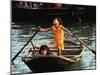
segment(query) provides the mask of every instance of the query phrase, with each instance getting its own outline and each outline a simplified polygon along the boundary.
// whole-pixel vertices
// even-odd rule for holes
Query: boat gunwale
[[[56,55],[49,55],[45,56],[41,55],[35,55],[31,57],[23,56],[22,59],[25,63],[26,62],[28,61],[25,59],[30,59],[30,60],[34,58],[35,59],[41,57],[46,57],[44,58],[51,57],[56,58],[63,59],[70,62],[74,62],[72,63],[79,61],[81,56],[82,56],[82,55],[84,51],[84,49],[83,44],[80,50],[82,51],[77,55],[58,55],[60,56]],[[28,51],[29,51],[29,50],[28,49]],[[68,58],[68,56],[69,56],[69,57]]]
[[[30,54],[30,50],[25,51],[25,53],[23,54],[23,56],[22,56],[22,61],[26,62],[25,61],[28,61],[26,60],[28,57],[30,60],[33,59],[34,57],[56,57],[57,59],[58,57],[65,60],[70,61],[70,62],[77,62],[80,58],[81,57],[84,51],[84,45],[82,43],[78,44],[77,43],[75,44],[75,42],[72,42],[72,41],[67,40],[67,42],[73,44],[72,46],[70,45],[68,47],[72,47],[71,49],[73,49],[74,50],[76,48],[79,49],[79,51],[82,51],[80,53],[76,55],[54,55],[52,54],[52,55],[43,56],[43,55],[41,56],[41,55],[37,54],[30,57],[28,55],[26,55],[27,53]],[[35,50],[32,50],[33,52],[36,52],[37,50],[35,51]],[[72,59],[79,59],[75,61],[75,60]],[[55,51],[55,50],[53,50],[51,49],[51,51]],[[53,48],[55,48],[54,46]],[[58,51],[57,49],[56,51]],[[75,47],[75,48],[72,48]],[[67,46],[66,46],[67,47]],[[51,48],[51,47],[50,47]],[[67,48],[68,49],[68,48]],[[29,52],[29,53],[28,52]]]

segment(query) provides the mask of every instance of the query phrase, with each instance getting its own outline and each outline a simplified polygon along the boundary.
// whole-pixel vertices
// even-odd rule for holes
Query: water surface
[[[25,44],[31,36],[35,33],[36,29],[38,26],[37,24],[29,25],[30,24],[25,25],[21,24],[17,24],[13,23],[12,25],[11,34],[11,39],[12,59],[16,54]],[[96,25],[92,23],[93,24],[89,23],[84,23],[80,24],[69,24],[66,26],[67,25],[63,25],[73,32],[75,32],[78,37],[82,40],[90,47],[94,49],[95,49],[96,39],[95,33],[96,29],[96,27],[95,29]],[[69,68],[72,70],[80,70],[95,69],[96,67],[96,61],[95,56],[91,51],[86,48],[85,47],[85,51],[80,61],[75,64],[74,64]],[[30,48],[31,44],[29,43],[25,48],[19,55],[14,62],[16,64],[12,65],[11,66],[12,70],[12,74],[16,74],[31,73],[31,71],[24,63],[21,59],[23,54],[25,51],[26,50]],[[48,31],[50,32],[40,32],[34,37],[32,41],[33,41],[36,46],[41,46],[41,45],[49,43],[53,38],[53,36],[52,31]],[[68,35],[65,31],[65,40],[66,38],[71,40],[73,39],[69,36],[66,35]],[[46,27],[50,27],[50,26],[48,23],[47,26],[45,25]],[[43,24],[41,24],[42,26],[43,28]]]

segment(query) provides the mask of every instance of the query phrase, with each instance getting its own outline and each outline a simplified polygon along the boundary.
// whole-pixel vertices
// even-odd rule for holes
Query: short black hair
[[[47,50],[47,54],[51,53],[50,52],[49,47],[46,45],[41,45],[39,52],[41,55],[41,51]]]

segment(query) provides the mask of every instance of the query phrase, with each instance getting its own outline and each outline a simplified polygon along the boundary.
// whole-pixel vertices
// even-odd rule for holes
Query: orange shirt
[[[61,25],[57,26],[53,26],[54,38],[54,42],[56,46],[59,50],[64,50],[64,31],[62,27],[61,26]]]

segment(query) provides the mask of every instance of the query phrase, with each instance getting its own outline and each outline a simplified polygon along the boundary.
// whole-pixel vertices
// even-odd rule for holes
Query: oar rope
[[[37,30],[34,34],[28,41],[21,49],[13,58],[12,61],[13,62],[16,58],[22,51],[33,38],[34,36],[35,38],[35,36],[39,31],[39,29],[37,29]]]
[[[71,35],[69,31],[67,31],[69,35],[70,35],[75,38],[86,47],[95,54],[96,54],[96,51],[93,49],[92,49],[85,43],[76,36],[74,35],[76,34]]]

